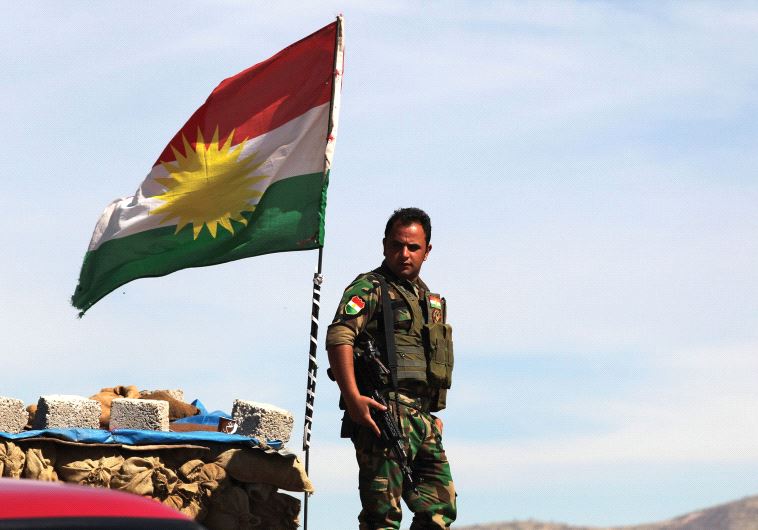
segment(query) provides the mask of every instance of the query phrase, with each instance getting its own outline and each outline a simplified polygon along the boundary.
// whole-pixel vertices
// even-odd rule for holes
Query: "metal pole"
[[[305,453],[305,467],[306,475],[309,471],[309,451],[313,411],[315,396],[317,367],[316,358],[320,301],[320,288],[323,281],[322,272],[323,242],[319,248],[317,269],[313,279],[313,290],[308,375],[305,414],[303,434],[303,449]],[[337,16],[335,39],[335,48],[333,68],[332,91],[330,102],[328,127],[327,128],[326,143],[333,142],[335,99],[337,85],[341,86],[341,81],[337,82],[342,74],[342,62],[343,45],[342,41],[343,19],[341,14]],[[304,515],[303,529],[308,530],[308,505],[309,495],[306,491],[304,495],[303,511]],[[325,152],[323,183],[328,182],[330,159]],[[325,210],[325,202],[322,206]]]
[[[305,417],[304,421],[303,436],[303,449],[305,452],[305,470],[307,475],[309,469],[309,452],[312,421],[316,385],[317,367],[316,356],[317,348],[319,309],[320,311],[320,288],[323,278],[321,274],[322,268],[323,247],[319,248],[317,271],[313,278],[313,288],[309,356]],[[308,503],[309,495],[306,491],[304,494],[304,505],[303,509],[304,515],[304,530],[307,530],[308,514]]]

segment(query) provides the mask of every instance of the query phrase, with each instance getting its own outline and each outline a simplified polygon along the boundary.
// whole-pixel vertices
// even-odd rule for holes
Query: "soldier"
[[[453,359],[451,328],[446,322],[446,301],[438,294],[432,293],[418,275],[431,250],[431,224],[428,214],[417,208],[404,208],[395,211],[386,224],[383,246],[384,261],[379,268],[358,276],[345,290],[334,319],[327,332],[326,345],[332,373],[341,391],[341,407],[346,410],[343,420],[342,437],[350,437],[355,447],[359,471],[359,487],[362,509],[359,515],[360,529],[399,529],[401,520],[401,497],[414,513],[411,529],[448,528],[456,516],[456,496],[449,466],[442,444],[442,421],[431,413],[445,408],[446,390],[450,388]],[[380,430],[371,416],[371,409],[386,410],[382,404],[360,393],[354,370],[354,348],[360,350],[362,341],[368,337],[377,344],[392,375],[381,392],[388,402],[394,418],[398,419],[404,439],[403,443],[417,489],[408,488],[397,460],[380,437]]]

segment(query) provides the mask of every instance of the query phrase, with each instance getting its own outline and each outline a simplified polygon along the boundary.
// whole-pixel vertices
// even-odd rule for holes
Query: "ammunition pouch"
[[[424,326],[424,330],[428,343],[428,350],[427,381],[430,386],[442,389],[447,389],[451,388],[454,359],[452,335],[452,327],[447,323],[436,322]]]
[[[430,405],[430,412],[437,412],[446,408],[446,399],[447,389],[436,389],[434,393],[434,397],[431,398]]]

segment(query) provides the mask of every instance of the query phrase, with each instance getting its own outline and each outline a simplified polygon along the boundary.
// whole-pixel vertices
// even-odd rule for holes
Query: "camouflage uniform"
[[[354,443],[359,470],[359,490],[363,509],[359,515],[360,529],[399,529],[401,520],[401,497],[415,514],[411,529],[448,528],[456,517],[456,496],[449,465],[442,444],[442,436],[430,412],[445,408],[445,389],[429,385],[421,374],[414,374],[413,362],[402,369],[403,343],[397,347],[401,366],[398,370],[398,392],[386,391],[392,412],[399,415],[406,450],[414,476],[418,480],[417,492],[403,486],[403,475],[397,462],[382,440],[366,427],[356,425],[344,414],[342,436],[351,438]],[[429,289],[419,278],[413,284],[397,277],[384,265],[371,273],[359,275],[345,291],[334,319],[328,330],[326,340],[327,348],[342,344],[354,345],[359,334],[366,333],[376,341],[383,352],[385,343],[381,312],[382,308],[380,289],[375,275],[381,274],[388,282],[396,336],[405,333],[414,334],[414,315],[422,315],[425,321],[444,321],[444,299],[433,307],[423,302],[429,300]],[[405,343],[417,341],[422,344],[421,337],[412,337]]]

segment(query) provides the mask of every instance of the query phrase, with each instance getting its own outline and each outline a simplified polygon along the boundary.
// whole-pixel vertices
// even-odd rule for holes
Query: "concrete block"
[[[237,433],[257,438],[263,441],[277,439],[285,443],[289,441],[293,428],[294,418],[292,413],[284,409],[269,404],[238,400],[233,401],[232,418],[240,425]]]
[[[168,401],[125,398],[117,398],[112,401],[111,408],[110,429],[131,429],[161,431],[169,431],[169,405]]]
[[[140,390],[140,396],[144,398],[146,396],[152,394],[156,392],[164,392],[176,400],[184,402],[184,393],[182,389],[160,389],[156,390]]]
[[[4,397],[0,396],[0,431],[12,433],[17,433],[21,432],[28,422],[29,415],[25,409],[23,401],[14,398]]]
[[[89,428],[96,429],[100,428],[99,419],[101,412],[101,406],[99,402],[85,397],[72,395],[48,395],[39,397],[34,424],[34,429],[59,428]]]

